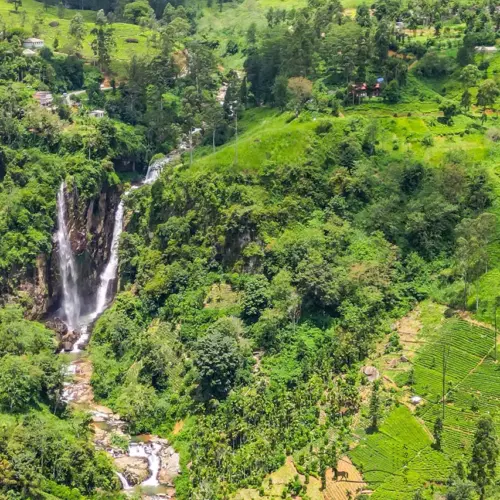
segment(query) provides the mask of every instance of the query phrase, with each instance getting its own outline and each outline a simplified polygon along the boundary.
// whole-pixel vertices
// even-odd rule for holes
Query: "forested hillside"
[[[0,0],[0,475],[0,499],[169,498],[210,500],[267,498],[334,499],[482,499],[498,497],[498,417],[497,314],[500,266],[498,240],[500,56],[495,45],[500,27],[500,7],[493,2],[376,0],[373,4],[334,0],[152,1],[77,1],[68,3]]]

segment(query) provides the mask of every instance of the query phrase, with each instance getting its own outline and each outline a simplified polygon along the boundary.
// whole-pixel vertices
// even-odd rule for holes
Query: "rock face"
[[[89,300],[94,300],[95,291],[99,284],[99,277],[109,258],[112,240],[115,212],[120,200],[120,191],[115,187],[105,187],[97,196],[86,202],[82,202],[75,187],[66,193],[66,202],[68,209],[67,220],[72,250],[76,258],[77,271],[79,278],[78,288],[84,301]],[[57,243],[53,248],[50,260],[50,279],[51,303],[58,303],[61,292],[60,286]]]
[[[83,295],[83,299],[94,300],[93,295],[98,285],[99,277],[109,257],[112,239],[115,212],[120,201],[120,192],[117,186],[104,185],[99,193],[91,199],[82,199],[75,187],[66,193],[67,217],[72,249],[76,257],[79,279],[79,288]],[[57,242],[53,239],[52,253],[38,255],[34,264],[18,269],[11,269],[0,292],[0,304],[22,299],[28,319],[39,319],[58,306],[61,293]],[[57,221],[54,213],[54,234],[56,230]]]
[[[180,466],[180,457],[171,446],[163,448],[160,455],[161,463],[161,467],[159,473],[158,479],[160,484],[168,485],[172,485],[175,478],[181,471]]]
[[[133,486],[142,483],[151,475],[148,466],[148,459],[141,457],[137,457],[123,456],[121,457],[115,458],[115,464],[117,468],[125,477],[130,485]]]

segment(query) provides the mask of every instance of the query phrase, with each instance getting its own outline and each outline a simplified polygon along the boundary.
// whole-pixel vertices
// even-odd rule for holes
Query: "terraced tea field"
[[[500,427],[500,416],[494,413],[500,402],[500,387],[499,366],[492,357],[494,344],[494,333],[492,329],[472,324],[463,320],[454,318],[444,321],[437,337],[433,337],[419,349],[413,361],[415,380],[412,393],[424,397],[424,403],[415,414],[403,404],[393,409],[385,418],[379,431],[363,438],[351,454],[354,464],[362,470],[364,479],[374,491],[373,498],[396,499],[409,497],[426,483],[433,483],[439,488],[448,477],[451,469],[459,459],[468,461],[470,446],[477,420],[482,415],[490,412]],[[443,350],[446,354],[446,401],[442,452],[433,449],[431,431],[437,417],[441,415]],[[405,373],[400,373],[397,378],[400,385],[404,384],[409,376]]]

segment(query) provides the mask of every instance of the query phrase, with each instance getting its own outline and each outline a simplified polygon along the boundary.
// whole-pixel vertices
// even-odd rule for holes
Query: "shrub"
[[[57,21],[51,21],[49,24],[49,26],[55,28],[53,27],[57,27],[59,26],[59,22]]]
[[[422,142],[421,140],[423,146],[429,147],[433,145],[434,144],[434,140],[432,134],[428,133],[423,137]]]
[[[454,60],[447,56],[447,55],[436,52],[427,52],[418,63],[416,68],[416,72],[421,75],[427,77],[432,78],[449,75],[453,72],[455,65]]]
[[[500,129],[495,127],[496,128],[491,128],[487,131],[486,135],[491,141],[496,142],[500,141]]]

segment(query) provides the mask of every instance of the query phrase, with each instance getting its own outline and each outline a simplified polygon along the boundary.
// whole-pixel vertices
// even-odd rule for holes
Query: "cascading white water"
[[[131,443],[128,452],[131,457],[142,457],[148,459],[148,466],[151,473],[150,477],[142,482],[140,486],[159,486],[158,475],[161,466],[160,453],[162,449],[162,445],[160,443],[152,442],[150,443]]]
[[[77,273],[75,260],[72,251],[66,217],[65,184],[66,183],[62,182],[57,197],[57,211],[58,229],[56,235],[59,251],[59,264],[61,276],[61,283],[63,295],[62,299],[61,308],[64,316],[64,320],[70,330],[74,331],[78,329],[81,310],[81,306],[77,283]]]
[[[102,313],[106,308],[109,291],[110,283],[116,279],[118,267],[118,258],[119,242],[123,227],[124,203],[123,198],[119,204],[116,211],[109,260],[100,278],[100,283],[97,295],[96,303],[94,312],[92,313],[93,319]]]
[[[128,482],[126,478],[122,473],[118,472],[116,472],[117,475],[120,480],[121,484],[123,489],[127,490],[132,488]]]
[[[145,178],[143,182],[145,184],[151,184],[157,180],[164,166],[172,160],[172,155],[167,156],[155,161],[149,165]]]
[[[192,147],[191,141],[193,136],[199,134],[202,129],[200,128],[193,128],[191,131],[191,137],[187,136],[180,142],[178,148],[167,155],[166,156],[155,161],[149,165],[146,175],[144,179],[143,184],[151,184],[157,180],[161,173],[164,167],[171,162],[174,158],[178,157],[180,152],[188,150]]]
[[[81,352],[83,346],[88,342],[90,334],[89,327],[94,320],[106,309],[108,302],[110,284],[117,278],[119,242],[123,227],[124,203],[123,198],[119,204],[115,213],[114,225],[110,251],[110,256],[107,264],[100,277],[100,282],[96,297],[96,301],[93,310],[85,316],[79,319],[81,335],[78,341],[74,344],[72,352],[76,353]],[[123,197],[127,196],[126,192]]]

